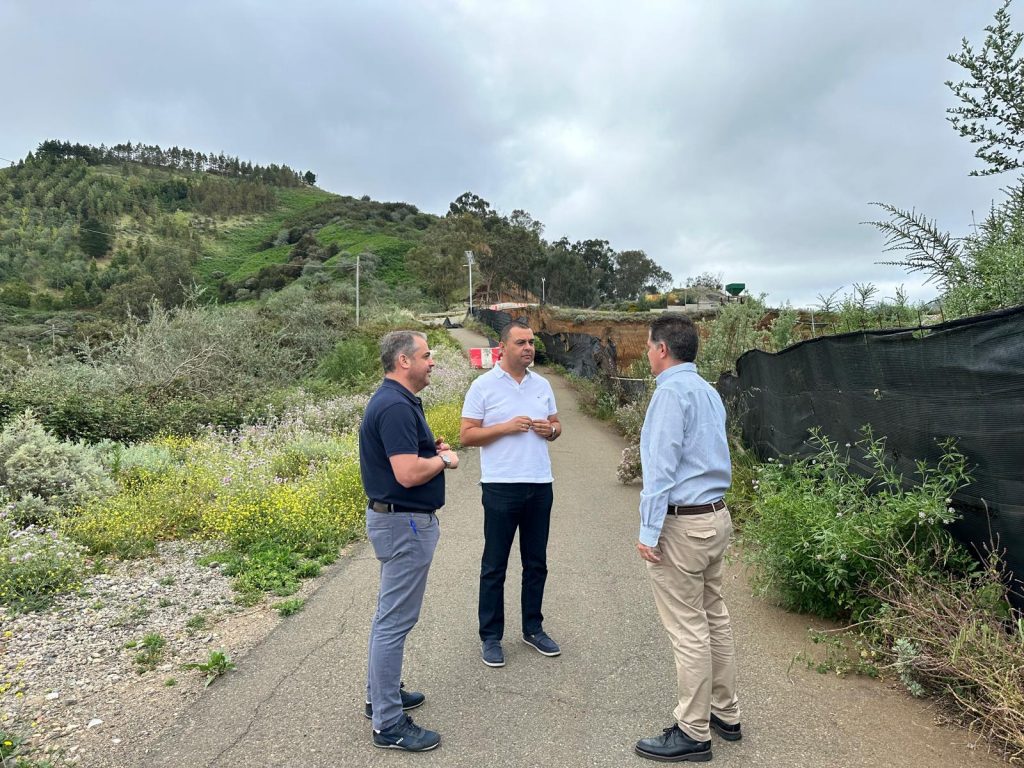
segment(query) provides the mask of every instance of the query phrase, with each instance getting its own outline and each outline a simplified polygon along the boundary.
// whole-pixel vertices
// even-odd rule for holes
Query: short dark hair
[[[675,312],[661,314],[650,323],[650,337],[653,342],[663,342],[667,345],[670,355],[679,362],[694,362],[699,344],[699,334],[697,328],[690,317],[684,314]]]
[[[385,372],[389,373],[395,370],[399,355],[403,354],[410,356],[415,353],[416,345],[416,338],[427,339],[426,334],[417,331],[400,330],[387,333],[380,342],[381,356],[381,362]]]
[[[521,318],[518,318],[513,320],[503,327],[500,333],[500,342],[508,342],[511,331],[514,327],[517,328],[531,330],[528,322]]]

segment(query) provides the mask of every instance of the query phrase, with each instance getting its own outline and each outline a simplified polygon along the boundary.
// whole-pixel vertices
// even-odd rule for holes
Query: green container
[[[744,291],[746,287],[744,283],[733,283],[725,285],[726,292],[733,296],[737,296]]]

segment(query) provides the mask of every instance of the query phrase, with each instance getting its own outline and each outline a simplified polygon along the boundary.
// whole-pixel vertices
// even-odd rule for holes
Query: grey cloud
[[[1008,179],[969,179],[973,150],[943,121],[952,97],[941,83],[960,75],[945,59],[965,36],[979,41],[998,0],[967,4],[953,0],[778,2],[595,3],[371,2],[182,2],[177,4],[9,0],[0,7],[0,27],[17,31],[0,50],[0,66],[20,76],[10,79],[0,156],[19,158],[46,137],[108,144],[126,139],[218,151],[318,172],[320,185],[335,192],[410,202],[439,214],[461,192],[471,189],[505,212],[522,207],[545,224],[549,239],[603,237],[618,249],[643,248],[680,281],[703,270],[721,272],[778,302],[813,303],[816,295],[856,281],[892,285],[920,280],[874,263],[884,258],[881,236],[859,223],[878,214],[866,204],[877,199],[925,211],[955,233],[967,233],[973,211],[983,212]],[[916,297],[928,299],[935,289],[916,287]]]

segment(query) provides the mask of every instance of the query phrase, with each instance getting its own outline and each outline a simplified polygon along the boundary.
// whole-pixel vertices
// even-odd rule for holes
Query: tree
[[[946,81],[947,85],[963,105],[947,109],[948,119],[960,135],[966,138],[973,144],[981,144],[974,155],[988,164],[987,168],[971,171],[971,175],[991,175],[1024,167],[1021,155],[1024,150],[1024,58],[1017,57],[1024,35],[1010,30],[1009,0],[1004,0],[1002,7],[996,11],[994,23],[984,28],[988,35],[977,54],[965,37],[960,53],[948,55],[948,60],[966,69],[969,79],[958,82]]]
[[[421,281],[423,291],[447,308],[452,300],[462,295],[468,296],[468,271],[461,266],[465,263],[465,251],[470,250],[480,256],[489,256],[490,250],[483,226],[479,219],[469,214],[450,214],[426,232],[421,242],[406,254],[406,268]]]
[[[487,288],[488,295],[493,289],[499,292],[517,287],[521,292],[527,290],[540,295],[540,269],[543,259],[544,251],[539,233],[543,226],[523,211],[516,211],[512,217],[492,217],[490,225],[484,224],[490,249],[490,253],[484,253],[479,260],[481,277]]]
[[[662,268],[651,259],[641,250],[627,250],[617,254],[614,280],[615,296],[619,299],[635,299],[639,297],[646,286],[667,287],[671,282],[671,274]]]
[[[590,269],[577,249],[569,242],[568,238],[563,237],[546,248],[540,272],[546,277],[546,294],[548,302],[565,306],[587,307],[597,302],[597,286],[592,277]]]
[[[572,245],[572,249],[582,260],[586,267],[595,290],[591,304],[610,299],[614,297],[614,269],[616,253],[610,246],[607,240],[589,239],[582,241],[578,241]]]
[[[721,273],[704,272],[694,277],[688,277],[684,286],[688,288],[695,287],[701,287],[720,292],[723,288],[723,277]]]
[[[89,218],[81,225],[79,239],[80,246],[85,253],[93,258],[102,258],[109,250],[113,241],[110,228],[95,218]]]
[[[489,202],[471,192],[467,191],[450,204],[448,216],[459,216],[468,214],[478,218],[486,224],[492,219],[498,218],[497,214],[491,207]]]
[[[311,186],[315,185],[317,176],[311,171],[306,171],[302,178],[306,184]]]

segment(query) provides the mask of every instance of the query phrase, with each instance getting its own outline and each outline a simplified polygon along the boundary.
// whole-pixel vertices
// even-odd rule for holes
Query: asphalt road
[[[476,768],[652,765],[633,753],[633,742],[671,725],[675,677],[669,644],[659,622],[642,563],[636,552],[638,486],[620,486],[614,474],[623,442],[608,426],[580,414],[568,386],[551,376],[565,433],[550,447],[556,481],[545,610],[547,631],[563,646],[561,657],[545,658],[519,641],[519,564],[511,566],[506,591],[506,667],[495,669],[481,664],[475,617],[482,530],[477,450],[464,450],[460,468],[447,476],[447,504],[440,514],[442,530],[420,622],[407,639],[404,678],[409,688],[426,692],[427,702],[412,714],[416,721],[443,734],[439,749],[411,755],[372,747],[370,723],[362,715],[368,630],[377,591],[378,565],[368,544],[358,545],[336,565],[301,613],[287,620],[175,722],[134,764],[140,766],[235,768],[415,765]],[[737,634],[744,740],[730,744],[713,737],[714,761],[725,766],[902,766],[912,768],[995,764],[981,750],[970,750],[966,731],[935,725],[936,712],[889,683],[814,673],[793,658],[809,648],[807,618],[789,614],[751,596],[741,563],[731,563],[726,588]],[[483,344],[460,332],[466,344]]]

